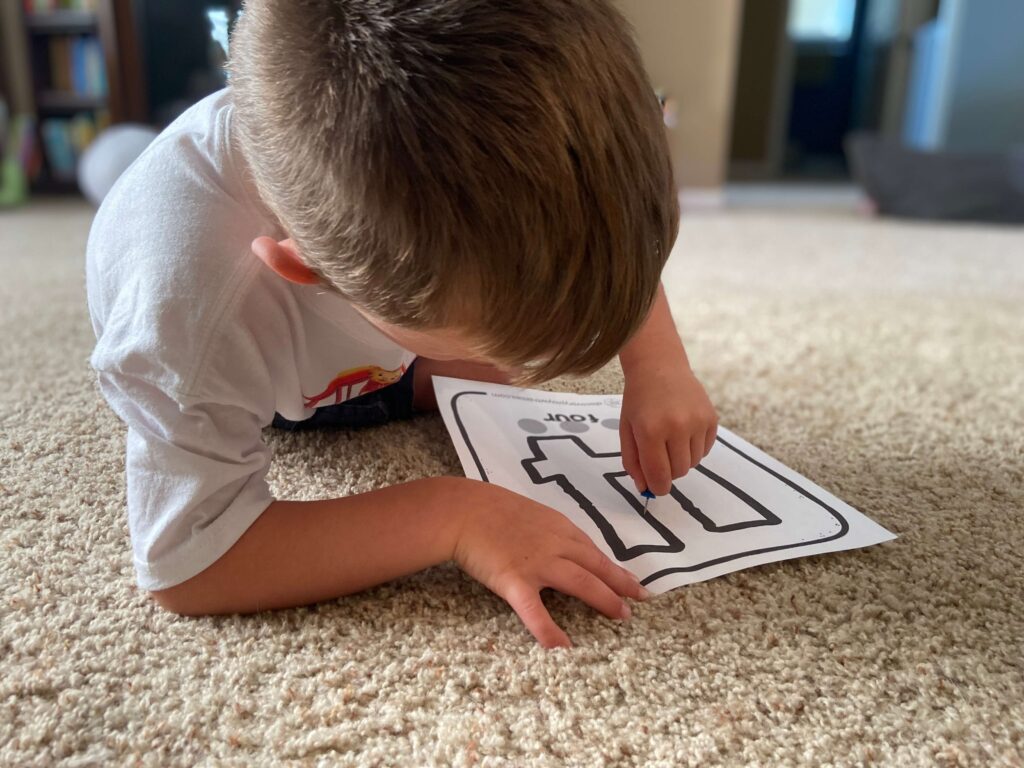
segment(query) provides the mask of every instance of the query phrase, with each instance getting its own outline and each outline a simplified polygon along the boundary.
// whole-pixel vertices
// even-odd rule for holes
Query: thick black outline
[[[759,502],[728,481],[707,469],[699,465],[695,469],[734,495],[760,515],[762,519],[739,522],[719,526],[686,496],[673,485],[670,492],[673,499],[707,531],[718,533],[781,524],[781,520]],[[627,477],[629,473],[622,471],[603,475],[606,479],[626,500],[634,509],[642,514],[645,512],[643,504],[618,478]],[[611,455],[617,456],[622,454],[616,453]]]
[[[669,568],[658,571],[641,580],[641,584],[648,585],[657,580],[678,572],[692,572],[744,557],[824,543],[842,538],[849,532],[849,523],[840,513],[791,480],[748,455],[717,435],[716,441],[785,484],[832,515],[840,524],[839,532],[825,538],[757,549],[725,556],[694,565]],[[457,408],[457,400],[464,395],[473,394],[488,396],[488,393],[479,391],[464,391],[454,395],[450,402],[455,420],[466,445],[474,460],[482,480],[489,482],[475,449],[470,440]]]
[[[469,439],[467,431],[458,412],[457,405],[457,401],[465,395],[482,395],[487,396],[487,392],[477,391],[466,391],[455,394],[452,398],[451,405],[456,423],[466,445],[469,449],[472,457],[483,481],[490,482],[475,449]]]
[[[535,465],[540,462],[549,460],[540,445],[540,441],[563,440],[570,440],[576,443],[588,456],[596,458],[610,458],[622,455],[618,452],[603,454],[595,452],[576,435],[528,436],[527,443],[533,456],[520,462],[533,483],[539,485],[554,481],[568,495],[573,498],[599,529],[617,559],[621,562],[631,559],[648,552],[682,552],[686,545],[669,529],[652,515],[645,513],[641,504],[638,510],[648,524],[658,532],[667,543],[663,544],[645,544],[628,547],[624,545],[615,528],[590,500],[573,485],[563,473],[542,478]],[[618,473],[609,473],[604,475],[605,480],[611,483],[610,476]]]

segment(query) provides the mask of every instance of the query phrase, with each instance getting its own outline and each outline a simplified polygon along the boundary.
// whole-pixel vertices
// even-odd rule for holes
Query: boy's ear
[[[305,265],[298,253],[293,240],[289,239],[277,241],[269,237],[263,236],[254,240],[251,246],[252,252],[278,275],[291,282],[304,285],[313,285],[321,282],[320,277]]]

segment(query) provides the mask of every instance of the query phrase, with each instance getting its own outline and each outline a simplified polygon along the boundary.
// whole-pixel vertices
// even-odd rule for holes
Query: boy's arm
[[[438,477],[422,479],[345,498],[310,501],[274,501],[219,560],[194,577],[174,587],[150,593],[159,605],[174,612],[186,615],[241,613],[302,605],[349,594],[452,559],[460,521],[455,478]]]
[[[663,286],[659,285],[658,292],[647,318],[641,327],[621,350],[619,356],[624,373],[629,375],[638,369],[649,368],[653,364],[673,365],[681,364],[689,369],[689,362],[680,337],[671,314]]]
[[[419,480],[344,499],[306,502],[274,501],[228,552],[206,570],[180,585],[151,594],[167,609],[187,615],[252,611],[298,605],[349,594],[449,559],[455,560],[463,571],[506,600],[544,647],[571,645],[568,637],[547,612],[539,593],[545,586],[576,596],[610,618],[627,618],[630,610],[622,598],[645,599],[648,595],[635,576],[603,554],[587,536],[561,513],[492,484],[461,478],[446,477]]]
[[[646,321],[619,354],[625,380],[620,428],[620,440],[624,467],[640,491],[648,489],[658,495],[670,493],[673,479],[684,475],[704,458],[714,445],[718,422],[717,414],[702,385],[691,370],[684,347],[675,326],[663,288],[659,287],[658,294]]]

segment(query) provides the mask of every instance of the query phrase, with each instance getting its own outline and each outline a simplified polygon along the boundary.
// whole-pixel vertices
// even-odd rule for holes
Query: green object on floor
[[[0,127],[0,150],[3,154],[0,158],[0,207],[11,207],[25,202],[28,197],[28,180],[26,170],[29,164],[34,143],[34,122],[30,116],[18,115],[9,120],[6,119],[6,109],[0,109],[0,117],[4,118]]]
[[[28,196],[28,187],[24,172],[16,158],[5,157],[0,168],[0,207],[10,207],[24,203]]]

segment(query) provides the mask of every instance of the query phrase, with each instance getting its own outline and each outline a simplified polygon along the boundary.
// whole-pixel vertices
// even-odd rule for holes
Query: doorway
[[[745,2],[740,38],[740,49],[730,149],[730,180],[774,180],[843,181],[850,177],[842,144],[851,131],[869,131],[898,138],[903,124],[914,31],[937,13],[937,0],[773,0]]]

